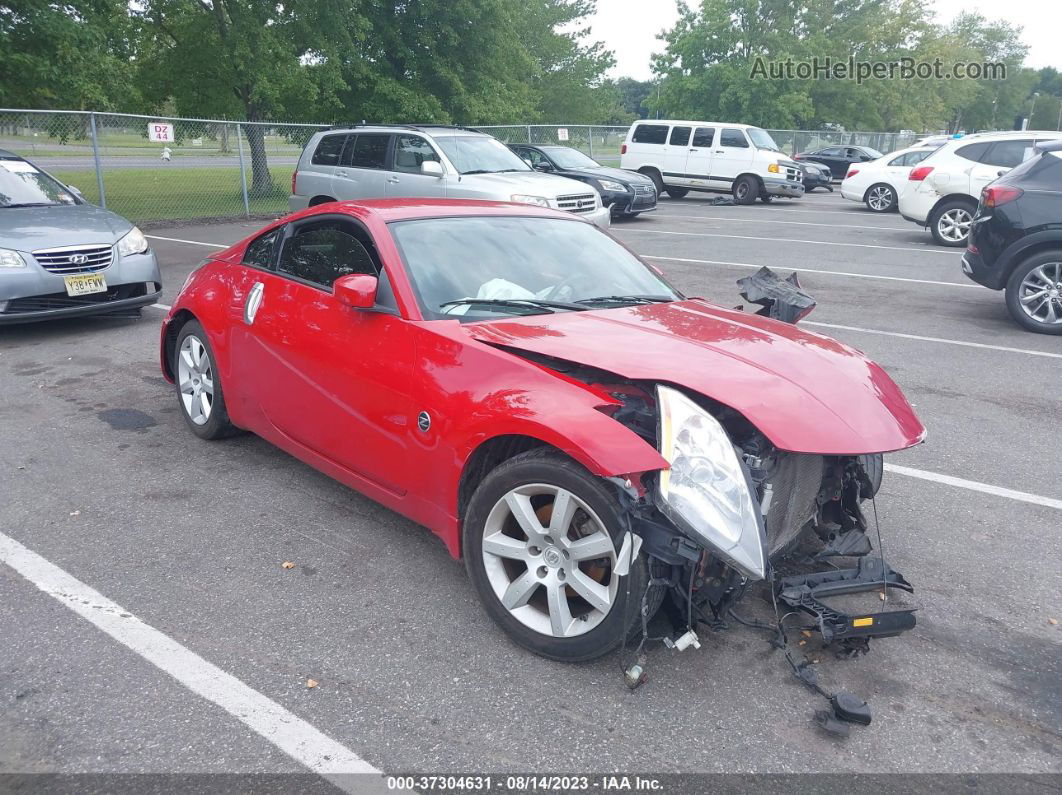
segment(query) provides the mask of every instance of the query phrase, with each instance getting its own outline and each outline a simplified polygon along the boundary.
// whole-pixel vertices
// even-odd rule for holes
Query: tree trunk
[[[252,176],[249,194],[253,197],[264,197],[271,196],[274,191],[274,184],[268,166],[264,137],[264,127],[254,124],[246,124],[243,129],[249,145]]]

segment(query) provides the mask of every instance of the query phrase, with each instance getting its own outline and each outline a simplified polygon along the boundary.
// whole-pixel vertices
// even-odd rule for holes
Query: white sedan
[[[852,201],[863,202],[871,211],[882,213],[897,210],[900,188],[907,179],[911,168],[919,163],[938,147],[916,146],[894,152],[869,162],[852,164],[841,184],[841,196]]]

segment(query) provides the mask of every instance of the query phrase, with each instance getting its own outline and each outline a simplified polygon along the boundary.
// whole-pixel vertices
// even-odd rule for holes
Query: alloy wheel
[[[554,485],[537,483],[520,486],[506,493],[491,509],[484,527],[481,552],[488,581],[496,597],[512,617],[535,632],[558,638],[573,637],[593,630],[608,616],[616,602],[620,577],[614,573],[618,556],[611,535],[594,511],[574,493]]]
[[[1038,323],[1049,325],[1062,325],[1062,262],[1049,262],[1036,267],[1027,274],[1019,286],[1018,295],[1019,304],[1026,315]]]
[[[972,219],[972,214],[968,209],[961,207],[956,207],[941,214],[937,222],[937,228],[941,238],[957,244],[967,238]]]
[[[887,210],[892,207],[893,201],[892,190],[886,186],[877,186],[870,191],[867,198],[868,203],[873,210],[880,212]]]
[[[177,377],[183,407],[190,420],[197,425],[204,425],[209,421],[214,399],[214,380],[211,359],[204,344],[197,336],[189,334],[182,342],[178,357]]]

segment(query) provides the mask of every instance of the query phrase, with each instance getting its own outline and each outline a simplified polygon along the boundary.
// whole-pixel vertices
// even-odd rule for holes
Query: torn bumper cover
[[[840,611],[820,601],[835,596],[877,591],[883,593],[892,588],[913,592],[913,587],[903,577],[878,557],[860,557],[856,568],[834,570],[780,578],[776,584],[776,595],[780,601],[815,618],[824,641],[828,644],[895,636],[913,628],[916,623],[915,610],[895,610],[851,615]]]

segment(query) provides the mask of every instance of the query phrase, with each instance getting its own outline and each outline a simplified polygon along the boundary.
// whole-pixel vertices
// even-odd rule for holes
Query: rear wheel
[[[193,433],[202,439],[213,440],[232,435],[239,431],[229,420],[215,357],[204,329],[197,321],[191,320],[182,327],[177,338],[172,368],[175,378],[178,401],[182,415]]]
[[[890,186],[884,183],[880,183],[872,186],[867,190],[864,199],[866,205],[871,211],[879,213],[890,212],[896,208],[897,198],[895,190]]]
[[[773,201],[774,197],[768,194],[764,194],[759,197],[761,202],[765,204],[769,204]]]
[[[666,189],[668,196],[673,199],[682,199],[689,193],[689,189],[672,187],[668,186]]]
[[[462,539],[467,571],[487,612],[517,644],[542,656],[563,661],[582,661],[599,657],[615,649],[635,626],[648,576],[645,555],[636,558],[627,577],[615,573],[624,532],[619,503],[609,487],[566,456],[549,449],[535,449],[504,462],[487,475],[471,499],[463,524]]]
[[[974,212],[974,207],[968,202],[960,200],[955,200],[944,203],[931,214],[929,221],[932,234],[935,241],[940,245],[952,247],[964,247],[967,243]]]
[[[1010,276],[1006,288],[1006,303],[1012,318],[1023,327],[1034,332],[1062,336],[1062,250],[1055,249],[1037,254],[1021,263]]]
[[[732,191],[733,197],[736,204],[745,205],[749,205],[754,203],[760,192],[760,187],[756,179],[748,174],[739,178],[734,184]]]

